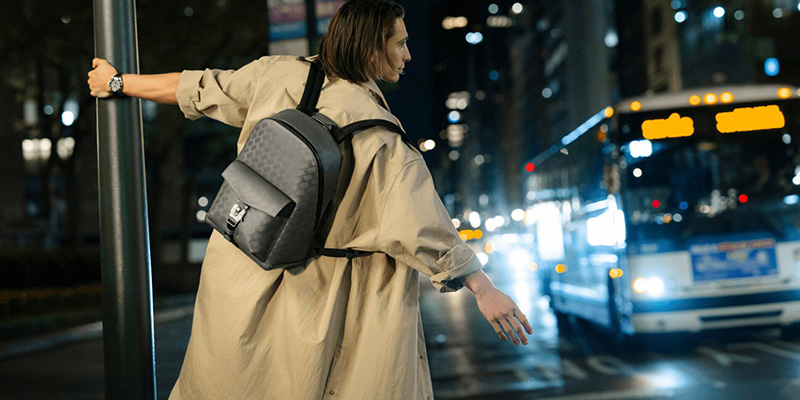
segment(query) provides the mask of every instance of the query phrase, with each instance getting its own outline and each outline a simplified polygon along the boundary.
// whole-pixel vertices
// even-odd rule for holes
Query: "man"
[[[532,328],[514,302],[491,284],[474,252],[460,239],[437,194],[422,156],[394,133],[378,126],[356,134],[352,140],[355,163],[352,177],[334,217],[325,247],[357,249],[376,253],[354,259],[318,257],[301,267],[264,271],[216,232],[212,233],[203,264],[191,336],[181,373],[170,399],[268,398],[273,399],[432,399],[432,390],[420,317],[418,273],[426,274],[440,291],[454,291],[465,285],[474,293],[480,309],[501,339],[526,344]],[[256,122],[283,109],[296,107],[302,94],[309,64],[293,56],[263,57],[235,71],[209,70],[157,75],[119,75],[105,60],[95,59],[88,80],[93,96],[110,97],[112,86],[127,95],[178,105],[188,119],[207,116],[242,129],[238,143],[240,151]],[[374,80],[398,81],[406,62],[410,61],[403,8],[390,0],[353,0],[345,3],[333,18],[321,44],[318,58],[327,76],[318,104],[319,111],[341,126],[364,119],[383,119],[401,125],[391,112]]]

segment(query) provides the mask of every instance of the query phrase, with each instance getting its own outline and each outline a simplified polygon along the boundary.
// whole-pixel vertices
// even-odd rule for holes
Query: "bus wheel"
[[[786,340],[792,340],[800,338],[800,323],[795,323],[785,326],[781,326],[781,339]]]
[[[639,338],[635,336],[627,334],[622,330],[622,314],[617,303],[616,288],[612,279],[610,277],[607,282],[608,286],[608,315],[609,321],[608,330],[612,344],[618,349],[623,352],[636,352],[641,348]]]
[[[607,282],[608,292],[608,308],[609,328],[612,334],[617,339],[627,336],[622,332],[621,321],[622,315],[617,304],[616,288],[612,279],[608,278]]]

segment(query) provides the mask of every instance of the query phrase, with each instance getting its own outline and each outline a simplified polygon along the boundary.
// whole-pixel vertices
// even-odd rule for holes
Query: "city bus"
[[[557,317],[573,315],[624,335],[659,333],[694,333],[716,329],[756,326],[779,326],[787,336],[796,336],[800,330],[800,91],[793,86],[744,85],[707,88],[633,98],[602,110],[533,160],[535,168],[526,181],[530,203],[524,219],[534,234],[533,252],[545,292]]]

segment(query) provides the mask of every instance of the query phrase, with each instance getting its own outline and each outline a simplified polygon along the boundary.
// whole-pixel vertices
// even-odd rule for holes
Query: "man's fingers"
[[[503,329],[499,322],[496,320],[491,323],[491,324],[494,329],[500,340],[504,341],[508,340],[507,339],[503,331]]]
[[[499,321],[506,335],[515,345],[519,345],[519,340],[512,327],[506,319],[501,317]]]
[[[524,331],[522,326],[513,316],[510,318],[510,322],[523,345],[527,345],[528,341],[527,336]]]
[[[99,64],[101,60],[100,58],[94,58],[92,61],[92,68],[96,68]]]
[[[520,311],[516,311],[515,315],[519,321],[525,329],[525,330],[528,334],[532,334],[533,333],[533,329],[530,323],[526,317],[525,314]]]

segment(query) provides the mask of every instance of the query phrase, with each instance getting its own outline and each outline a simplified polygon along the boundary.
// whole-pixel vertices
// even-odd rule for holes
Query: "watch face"
[[[117,76],[113,77],[109,83],[110,90],[114,93],[118,93],[121,91],[122,87],[122,81],[121,77]]]

